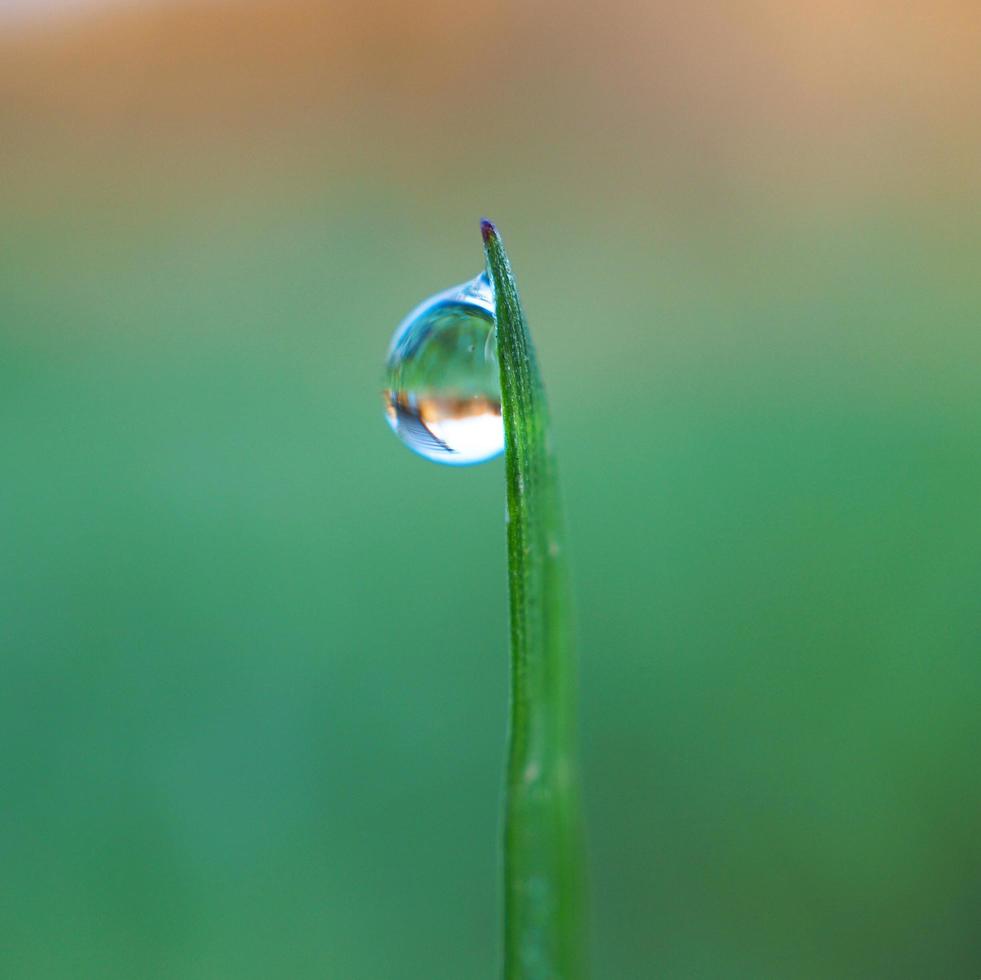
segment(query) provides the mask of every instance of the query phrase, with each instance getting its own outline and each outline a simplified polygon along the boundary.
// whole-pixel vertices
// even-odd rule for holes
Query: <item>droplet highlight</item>
[[[485,273],[470,281],[429,298],[412,311],[394,332],[386,361],[385,413],[390,427],[410,449],[430,460],[449,465],[471,465],[497,457],[505,447],[496,341],[494,293]]]

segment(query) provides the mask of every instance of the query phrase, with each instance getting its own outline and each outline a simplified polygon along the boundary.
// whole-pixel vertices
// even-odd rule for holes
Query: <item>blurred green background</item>
[[[981,10],[975,2],[677,4],[612,0],[608,5],[278,2],[3,6],[0,37],[0,976],[15,978],[495,978],[499,967],[499,818],[507,703],[502,462],[466,470],[442,469],[406,452],[383,423],[381,364],[393,326],[422,297],[475,275],[482,259],[477,220],[486,213],[503,228],[554,404],[576,584],[596,978],[975,978],[981,975],[981,601],[980,330]]]

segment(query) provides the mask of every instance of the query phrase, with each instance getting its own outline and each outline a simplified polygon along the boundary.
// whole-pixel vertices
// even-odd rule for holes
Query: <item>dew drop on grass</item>
[[[400,324],[392,338],[386,362],[385,414],[392,429],[409,448],[432,461],[452,465],[476,464],[493,458],[503,452],[504,440],[495,329],[493,288],[483,273],[475,279],[434,296],[422,303]]]

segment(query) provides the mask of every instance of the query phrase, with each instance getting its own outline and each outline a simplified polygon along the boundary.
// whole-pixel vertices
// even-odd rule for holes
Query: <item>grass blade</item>
[[[583,912],[584,889],[578,773],[575,749],[575,671],[570,642],[568,587],[555,463],[550,438],[548,410],[535,354],[505,249],[494,224],[484,220],[482,229],[488,273],[494,286],[505,439],[508,520],[507,539],[510,606],[510,710],[504,846],[505,907],[504,980],[582,980],[586,976]]]

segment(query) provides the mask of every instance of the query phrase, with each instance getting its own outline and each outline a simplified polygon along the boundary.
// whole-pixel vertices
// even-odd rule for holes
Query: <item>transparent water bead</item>
[[[392,338],[386,362],[385,411],[390,426],[409,448],[432,461],[452,465],[469,465],[489,460],[503,452],[504,440],[495,329],[493,288],[483,273],[471,281],[434,296],[422,303],[400,324]]]

